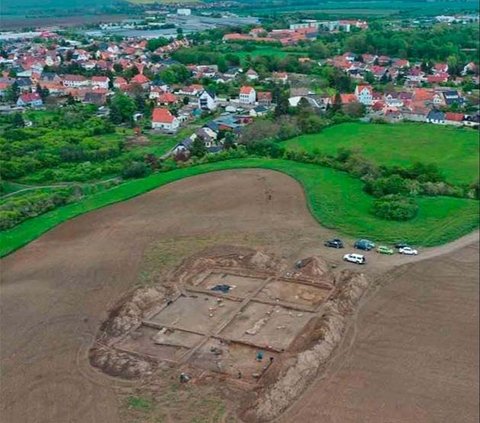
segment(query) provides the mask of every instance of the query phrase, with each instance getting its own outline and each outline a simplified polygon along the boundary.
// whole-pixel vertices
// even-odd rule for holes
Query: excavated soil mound
[[[330,280],[332,276],[330,268],[327,262],[322,258],[318,256],[313,256],[297,261],[292,272],[292,276],[294,277],[310,279],[311,278],[322,280]]]

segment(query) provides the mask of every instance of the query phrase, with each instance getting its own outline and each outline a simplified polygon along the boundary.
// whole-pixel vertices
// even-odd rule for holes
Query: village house
[[[113,85],[115,89],[125,90],[128,85],[128,83],[126,79],[122,77],[116,77],[114,80]]]
[[[172,105],[178,102],[178,97],[173,94],[169,92],[163,92],[165,93],[161,93],[157,98],[157,102],[158,104],[167,105]]]
[[[284,72],[273,72],[272,75],[271,79],[276,82],[283,83],[281,84],[286,84],[288,81],[288,73]]]
[[[355,96],[358,102],[366,106],[371,106],[373,102],[373,90],[371,86],[369,85],[358,85],[355,89]]]
[[[43,106],[43,101],[41,97],[38,93],[34,92],[36,93],[26,93],[19,96],[17,100],[16,105],[20,107],[39,107]]]
[[[458,91],[454,90],[449,90],[447,91],[443,91],[442,94],[445,105],[450,106],[455,104],[456,105],[463,105],[464,103],[464,99],[460,95]]]
[[[203,90],[203,86],[199,84],[191,84],[191,85],[183,87],[178,90],[178,94],[192,96],[196,96],[200,94]]]
[[[152,116],[152,129],[158,129],[166,131],[164,132],[174,133],[178,130],[180,122],[168,109],[164,108],[154,108]]]
[[[90,85],[90,82],[85,76],[81,75],[66,75],[62,77],[62,82],[65,87],[74,88],[86,87]]]
[[[108,89],[110,80],[108,77],[104,76],[93,76],[91,79],[91,84],[93,88],[95,88]]]
[[[148,89],[150,84],[150,80],[144,75],[142,74],[138,74],[134,76],[130,81],[131,84],[136,84],[140,85],[143,89]]]
[[[441,111],[436,109],[432,109],[428,114],[426,118],[427,123],[440,124],[444,124],[445,122],[445,114]]]
[[[243,104],[255,104],[256,98],[256,92],[254,88],[250,86],[242,86],[239,93],[239,102]]]
[[[198,99],[198,107],[202,110],[207,110],[211,111],[215,110],[217,106],[216,97],[215,93],[212,93],[214,92],[207,90],[203,90],[205,91],[202,91]]]
[[[226,72],[223,73],[224,77],[228,78],[229,79],[233,79],[237,77],[242,70],[241,68],[237,67],[229,67]]]
[[[247,80],[252,81],[260,79],[258,74],[255,70],[251,69],[250,69],[246,72],[246,76]]]
[[[249,115],[253,117],[259,117],[264,116],[268,113],[268,109],[265,106],[259,105],[254,108],[253,108],[249,111]]]
[[[270,92],[258,92],[257,95],[257,99],[258,105],[268,107],[271,105],[272,101],[272,93]]]

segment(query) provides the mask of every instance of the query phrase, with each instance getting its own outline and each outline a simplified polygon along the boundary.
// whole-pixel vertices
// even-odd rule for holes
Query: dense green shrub
[[[58,190],[42,192],[28,192],[21,195],[9,197],[0,204],[0,230],[8,229],[16,225],[26,219],[37,216],[62,205],[66,204],[71,198],[73,193],[72,189],[58,189]]]
[[[364,190],[368,193],[376,197],[381,197],[392,194],[406,194],[409,190],[407,180],[403,179],[400,175],[395,174],[387,177],[382,177],[375,179],[370,180],[366,182]]]
[[[135,161],[127,164],[122,172],[122,176],[125,178],[140,178],[146,176],[151,172],[151,168],[144,162]]]
[[[418,205],[414,198],[400,195],[393,195],[391,194],[377,199],[374,203],[373,208],[373,213],[379,217],[388,220],[405,221],[414,218],[418,212]]]

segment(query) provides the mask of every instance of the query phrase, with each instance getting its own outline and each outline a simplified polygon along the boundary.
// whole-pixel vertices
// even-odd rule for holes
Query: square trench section
[[[155,326],[179,329],[201,334],[213,333],[226,321],[232,318],[241,303],[225,298],[220,298],[200,293],[190,293],[187,295],[182,295],[175,301],[163,309],[157,314],[150,318],[148,322]]]
[[[271,305],[252,301],[218,334],[223,338],[233,341],[237,341],[257,347],[280,352],[286,349],[315,314],[310,312],[295,310],[278,305]]]

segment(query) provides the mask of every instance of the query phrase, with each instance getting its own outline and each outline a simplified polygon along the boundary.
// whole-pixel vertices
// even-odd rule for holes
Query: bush
[[[373,214],[381,218],[388,220],[405,221],[414,218],[418,212],[418,206],[414,198],[400,195],[388,195],[375,200],[373,207]]]
[[[376,197],[383,197],[387,195],[396,194],[405,194],[409,192],[408,180],[404,179],[399,175],[392,175],[387,177],[383,177],[367,181],[364,190],[368,193]]]
[[[131,162],[127,164],[122,173],[122,177],[125,178],[139,178],[147,176],[150,172],[151,170],[149,166],[145,163],[143,162]]]

